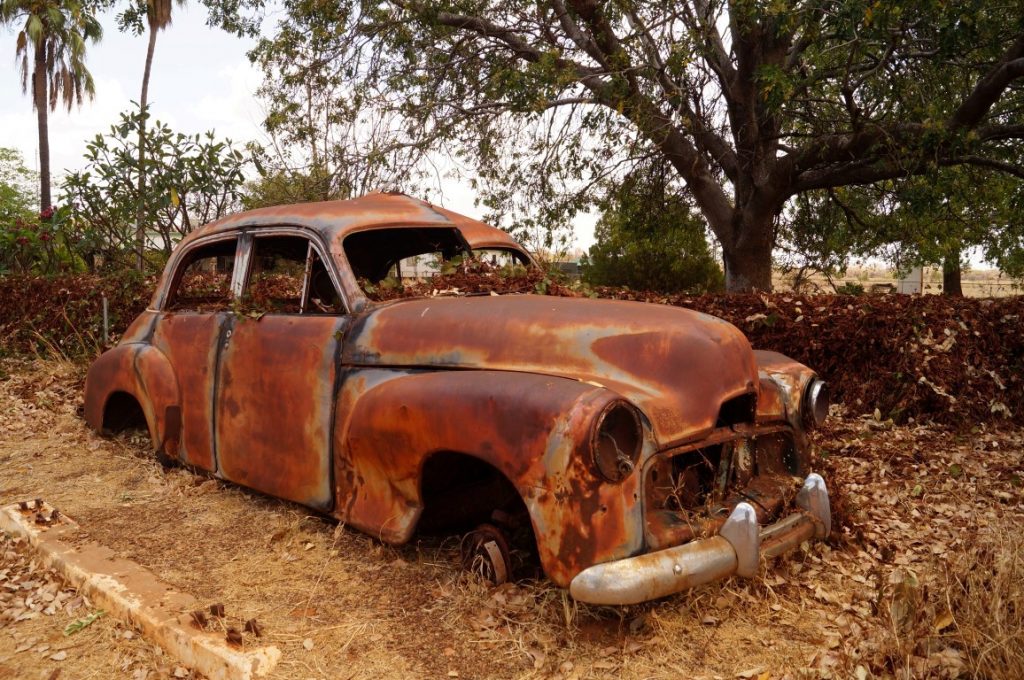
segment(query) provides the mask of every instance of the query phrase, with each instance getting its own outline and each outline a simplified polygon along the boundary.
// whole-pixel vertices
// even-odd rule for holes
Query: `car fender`
[[[85,383],[84,413],[87,424],[98,433],[102,429],[105,409],[110,396],[117,392],[125,392],[136,399],[144,412],[154,450],[162,450],[171,457],[176,456],[180,434],[180,392],[172,366],[164,354],[151,345],[139,343],[125,343],[105,352],[90,366]]]
[[[529,512],[544,570],[554,582],[566,586],[574,574],[591,564],[632,554],[642,549],[642,526],[638,474],[616,485],[599,478],[590,459],[590,443],[595,419],[610,402],[621,399],[617,393],[598,385],[560,377],[501,371],[396,371],[369,368],[347,376],[339,393],[335,435],[335,468],[339,519],[388,542],[400,543],[410,539],[422,510],[421,477],[424,463],[433,453],[454,452],[480,458],[501,472],[519,492]]]
[[[761,381],[761,391],[758,403],[758,420],[787,420],[793,427],[802,429],[801,418],[802,397],[808,385],[817,375],[812,369],[778,352],[763,350],[755,350],[754,354],[757,364]]]

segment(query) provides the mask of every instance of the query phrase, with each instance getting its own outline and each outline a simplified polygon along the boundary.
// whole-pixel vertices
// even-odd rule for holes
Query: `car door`
[[[319,247],[303,234],[279,233],[254,235],[238,311],[222,340],[215,411],[218,475],[260,491],[326,511],[332,508],[331,430],[341,339],[348,321],[336,285]]]
[[[234,297],[240,286],[235,266],[238,243],[238,236],[230,234],[196,242],[176,257],[165,297],[157,303],[160,311],[154,326],[151,343],[167,357],[174,369],[181,398],[181,433],[177,452],[167,452],[192,465],[212,471],[215,467],[213,408],[216,387],[217,357],[222,337],[227,329]]]

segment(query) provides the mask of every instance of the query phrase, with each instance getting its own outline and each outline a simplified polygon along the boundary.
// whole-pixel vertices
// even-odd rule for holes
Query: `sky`
[[[254,45],[251,39],[239,38],[206,25],[207,8],[195,4],[175,5],[172,25],[158,35],[151,76],[149,96],[153,117],[169,125],[175,132],[194,133],[214,129],[219,138],[228,138],[240,145],[248,141],[265,139],[261,126],[264,112],[254,93],[262,80],[259,71],[249,63],[246,53]],[[69,113],[60,108],[49,116],[51,166],[55,197],[60,180],[66,171],[82,169],[87,141],[106,131],[139,97],[148,37],[118,32],[113,10],[99,17],[105,33],[101,43],[87,46],[87,64],[95,80],[96,98]],[[21,150],[27,166],[37,170],[38,131],[30,97],[22,93],[19,69],[14,61],[16,32],[13,27],[0,27],[0,146]],[[479,216],[482,211],[474,207],[474,192],[463,183],[446,182],[442,194],[429,196],[430,200],[471,216]],[[576,246],[586,249],[593,243],[593,216],[585,216],[575,224]]]

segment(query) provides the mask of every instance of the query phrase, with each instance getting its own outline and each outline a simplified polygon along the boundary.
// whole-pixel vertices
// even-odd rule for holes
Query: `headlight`
[[[809,428],[821,426],[824,422],[828,415],[830,400],[827,383],[815,377],[809,384],[804,395],[802,407],[804,425]]]
[[[620,482],[632,473],[639,458],[643,440],[643,432],[641,423],[635,409],[626,403],[619,401],[607,406],[598,419],[591,444],[594,465],[601,477],[611,482]]]

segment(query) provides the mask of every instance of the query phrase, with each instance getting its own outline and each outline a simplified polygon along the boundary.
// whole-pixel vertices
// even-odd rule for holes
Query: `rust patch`
[[[224,478],[269,494],[295,501],[326,511],[332,506],[331,471],[331,427],[336,364],[336,336],[340,336],[346,319],[332,316],[266,315],[257,320],[244,319],[236,323],[220,357],[218,400],[216,407],[216,445],[218,474]]]
[[[152,343],[168,360],[172,366],[180,386],[181,434],[178,452],[169,452],[194,466],[210,471],[215,470],[214,447],[214,425],[213,406],[217,361],[222,328],[227,320],[227,314],[163,313],[155,326]]]

